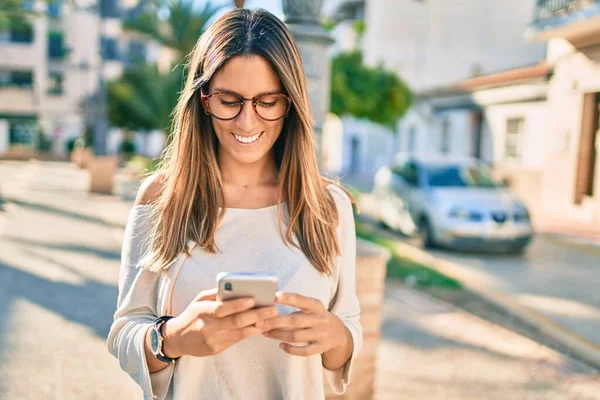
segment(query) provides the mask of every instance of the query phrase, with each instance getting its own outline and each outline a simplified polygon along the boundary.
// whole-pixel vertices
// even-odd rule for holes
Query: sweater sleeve
[[[349,382],[352,364],[360,352],[362,345],[362,327],[360,323],[360,307],[356,292],[356,271],[356,240],[354,216],[351,201],[343,190],[333,184],[329,188],[337,206],[339,217],[339,226],[340,256],[337,260],[338,264],[335,269],[338,275],[337,280],[337,288],[333,299],[328,310],[340,318],[351,334],[354,345],[353,353],[345,365],[336,370],[325,370],[325,376],[335,394],[343,394]]]
[[[152,326],[154,320],[158,315],[158,294],[160,273],[154,273],[137,267],[138,262],[146,247],[151,227],[149,215],[153,206],[146,205],[135,207],[131,210],[125,231],[122,250],[117,307],[107,340],[108,351],[117,358],[121,367],[143,390],[145,399],[157,399],[162,400],[166,398],[174,370],[174,364],[170,364],[166,368],[154,373],[149,373],[145,351],[145,340],[148,329]]]

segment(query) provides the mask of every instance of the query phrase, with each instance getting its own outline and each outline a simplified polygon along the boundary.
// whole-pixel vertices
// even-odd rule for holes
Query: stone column
[[[308,90],[315,126],[316,139],[318,144],[318,156],[319,166],[321,166],[322,131],[326,113],[330,108],[331,62],[327,53],[329,46],[334,42],[329,33],[320,24],[320,17],[323,0],[282,0],[282,6],[285,17],[285,22],[288,26],[299,46],[303,61],[304,68],[307,80]]]

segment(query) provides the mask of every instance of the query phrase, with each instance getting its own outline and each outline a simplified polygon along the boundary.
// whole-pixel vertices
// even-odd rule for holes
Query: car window
[[[405,166],[403,170],[403,175],[406,181],[410,184],[414,186],[418,185],[418,172],[416,164],[412,162],[408,162]]]
[[[402,164],[396,165],[391,168],[392,173],[400,177],[407,183],[411,185],[416,186],[418,182],[418,178],[417,167],[414,162],[410,162]]]
[[[427,181],[430,186],[439,187],[475,187],[494,188],[502,186],[493,179],[490,172],[482,166],[447,165],[441,166],[426,166]]]

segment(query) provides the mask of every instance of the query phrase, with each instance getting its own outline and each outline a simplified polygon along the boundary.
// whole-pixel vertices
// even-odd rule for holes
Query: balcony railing
[[[534,23],[543,22],[547,20],[552,19],[581,11],[591,6],[600,4],[600,0],[537,0],[534,17]]]

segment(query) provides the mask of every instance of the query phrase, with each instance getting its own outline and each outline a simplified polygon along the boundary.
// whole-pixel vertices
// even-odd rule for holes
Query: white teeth
[[[247,143],[251,143],[257,140],[263,134],[261,133],[260,133],[253,136],[247,137],[236,135],[234,134],[235,139],[239,142],[249,144]]]

